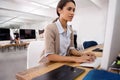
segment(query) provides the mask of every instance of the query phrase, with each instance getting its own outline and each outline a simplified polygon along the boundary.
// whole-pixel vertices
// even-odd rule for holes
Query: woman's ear
[[[58,13],[61,14],[62,13],[62,9],[58,8]]]

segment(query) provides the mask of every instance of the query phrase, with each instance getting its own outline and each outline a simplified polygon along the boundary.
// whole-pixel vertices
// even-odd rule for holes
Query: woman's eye
[[[70,7],[68,8],[69,12],[72,8]]]
[[[75,12],[75,8],[73,8],[69,7],[68,10],[69,11],[73,10],[73,12]]]
[[[73,9],[73,12],[75,12],[75,9]]]

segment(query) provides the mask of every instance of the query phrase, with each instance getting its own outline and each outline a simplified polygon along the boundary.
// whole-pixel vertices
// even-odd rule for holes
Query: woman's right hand
[[[76,63],[81,63],[88,62],[89,63],[94,61],[93,57],[92,59],[91,56],[88,56],[84,55],[80,57],[75,57],[74,60]]]

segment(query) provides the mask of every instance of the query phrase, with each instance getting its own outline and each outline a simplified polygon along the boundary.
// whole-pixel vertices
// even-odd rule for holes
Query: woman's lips
[[[72,19],[73,17],[74,16],[70,16],[68,17]]]

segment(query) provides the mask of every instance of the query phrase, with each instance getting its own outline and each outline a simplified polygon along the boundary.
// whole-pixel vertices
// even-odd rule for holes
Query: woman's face
[[[60,18],[65,20],[66,21],[72,21],[74,14],[75,10],[75,6],[74,3],[70,2],[69,2],[62,8],[64,9],[60,9],[59,7],[58,11],[60,15]]]

